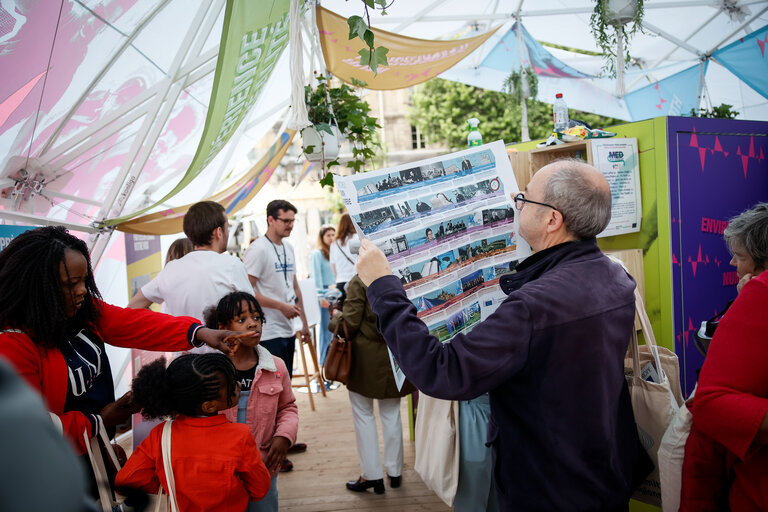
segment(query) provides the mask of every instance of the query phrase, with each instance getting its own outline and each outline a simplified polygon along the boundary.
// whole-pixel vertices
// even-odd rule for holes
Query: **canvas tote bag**
[[[449,506],[453,505],[458,483],[460,447],[459,442],[459,423],[458,419],[459,411],[458,402],[438,399],[431,397],[419,392],[419,398],[415,429],[415,459],[414,468],[426,485],[430,489]]]
[[[658,506],[661,506],[661,491],[658,464],[658,452],[662,437],[679,410],[679,402],[675,395],[680,396],[677,356],[673,352],[657,346],[642,298],[636,288],[635,295],[637,312],[646,344],[639,346],[637,333],[633,331],[633,338],[630,344],[629,356],[625,360],[625,375],[628,383],[634,415],[641,443],[653,462],[655,467],[633,495],[634,499]],[[677,378],[674,385],[679,389],[673,390],[672,371]],[[666,369],[662,359],[662,353],[667,364]]]
[[[679,411],[670,424],[661,440],[658,452],[658,464],[659,470],[663,512],[678,512],[680,507],[682,483],[682,469],[686,442],[689,436],[693,420],[692,414],[687,405],[693,397],[695,389],[689,398],[689,402],[683,403]]]

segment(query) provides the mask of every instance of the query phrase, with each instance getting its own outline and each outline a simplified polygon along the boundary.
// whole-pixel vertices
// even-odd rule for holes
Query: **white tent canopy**
[[[96,233],[100,220],[132,212],[161,198],[184,174],[195,152],[206,115],[221,34],[225,0],[63,0],[52,10],[50,1],[4,0],[0,1],[0,66],[3,70],[0,86],[0,217],[4,222],[32,224],[59,223],[84,232]],[[593,0],[505,0],[441,0],[414,2],[395,0],[385,16],[371,12],[371,24],[384,30],[425,39],[461,38],[504,25],[492,38],[442,77],[497,90],[508,71],[482,64],[518,19],[535,40],[591,51],[598,50],[588,27]],[[645,0],[645,34],[638,34],[629,42],[633,63],[625,77],[629,93],[695,65],[718,49],[768,24],[768,0]],[[284,118],[291,88],[287,58],[283,55],[250,115],[229,143],[192,184],[160,208],[192,202],[207,196],[275,121]],[[555,91],[564,91],[570,107],[630,119],[625,98],[614,96],[615,82],[606,78],[574,79],[541,77],[539,99],[551,102]],[[711,60],[702,87],[706,104],[732,103],[743,118],[768,119],[768,100]],[[549,52],[569,66],[589,75],[600,73],[602,58],[546,47]],[[364,13],[362,1],[324,0],[321,5],[344,16]],[[305,68],[309,66],[309,50],[305,50]],[[96,260],[104,246],[96,244]]]

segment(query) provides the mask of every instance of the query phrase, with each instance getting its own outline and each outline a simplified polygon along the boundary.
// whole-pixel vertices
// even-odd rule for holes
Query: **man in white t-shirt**
[[[264,312],[265,319],[263,323],[260,345],[285,362],[290,376],[292,377],[296,335],[298,331],[302,342],[311,343],[311,336],[304,311],[302,297],[296,274],[296,262],[293,248],[286,239],[290,235],[293,228],[297,211],[296,207],[286,200],[273,200],[266,207],[268,227],[265,236],[256,239],[246,250],[243,259],[255,295]],[[306,443],[296,443],[289,450],[289,454],[306,450]],[[290,471],[294,465],[286,458],[281,467],[281,472]]]
[[[267,205],[267,220],[268,226],[265,236],[256,239],[246,250],[243,259],[255,295],[265,314],[260,345],[285,361],[290,377],[292,375],[296,333],[300,332],[301,340],[308,343],[311,339],[309,329],[304,312],[302,298],[296,274],[296,264],[293,246],[286,240],[293,228],[297,209],[290,202],[283,200],[274,200]]]
[[[202,320],[204,310],[212,306],[216,306],[221,298],[231,292],[238,291],[253,293],[244,264],[236,257],[225,253],[228,240],[228,220],[221,205],[212,201],[204,201],[192,205],[184,217],[183,222],[184,233],[193,242],[194,250],[179,259],[168,262],[162,271],[151,281],[142,287],[130,301],[127,307],[136,308],[147,308],[153,303],[164,304],[164,312],[177,316],[189,316]]]

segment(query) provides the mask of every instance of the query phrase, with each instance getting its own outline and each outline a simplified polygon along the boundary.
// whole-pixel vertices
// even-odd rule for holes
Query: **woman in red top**
[[[768,203],[762,203],[734,218],[723,234],[734,257],[730,263],[737,268],[739,295],[720,322],[709,347],[699,378],[692,410],[693,424],[685,448],[680,511],[747,511],[768,510],[768,315],[768,272],[764,272],[768,264]]]
[[[64,432],[80,455],[86,453],[83,431],[91,438],[97,434],[99,422],[103,422],[111,436],[115,426],[127,421],[131,413],[129,393],[115,401],[111,368],[105,352],[105,342],[117,346],[162,351],[180,351],[206,343],[215,348],[229,350],[222,340],[232,332],[206,329],[195,318],[175,317],[146,310],[125,309],[104,303],[96,286],[86,244],[59,226],[34,229],[17,236],[0,254],[0,357],[5,357],[26,382],[43,395],[49,411],[58,417]]]

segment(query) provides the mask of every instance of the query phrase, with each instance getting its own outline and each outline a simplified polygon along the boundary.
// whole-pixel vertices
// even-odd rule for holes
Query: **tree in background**
[[[409,121],[431,140],[444,142],[452,150],[466,149],[467,119],[474,117],[480,120],[479,129],[483,136],[484,143],[502,139],[506,143],[521,141],[521,119],[522,109],[520,103],[512,104],[506,94],[487,90],[442,79],[433,79],[415,88],[411,98],[413,104],[409,111]],[[534,100],[528,100],[528,115],[530,136],[533,140],[547,138],[553,131],[552,105]],[[587,123],[593,128],[604,128],[612,125],[624,123],[624,121],[569,109],[569,117]]]

